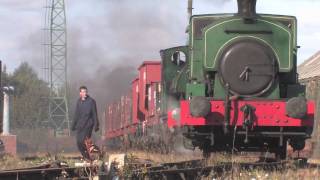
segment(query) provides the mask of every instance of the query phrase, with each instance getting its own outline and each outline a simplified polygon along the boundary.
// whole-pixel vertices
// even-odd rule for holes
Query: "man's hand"
[[[95,132],[99,131],[99,127],[97,125],[95,128]]]

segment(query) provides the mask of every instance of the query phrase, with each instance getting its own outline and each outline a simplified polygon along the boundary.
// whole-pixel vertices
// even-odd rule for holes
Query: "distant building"
[[[309,79],[315,78],[316,77],[320,77],[320,51],[319,51],[316,53],[308,59],[304,61],[301,65],[298,66],[298,69],[299,79],[305,81]]]
[[[300,65],[299,65],[297,70],[299,75],[299,80],[301,83],[306,85],[307,91],[307,96],[309,99],[313,99],[317,100],[320,95],[320,51],[319,51],[305,61]]]
[[[311,99],[315,101],[316,106],[315,113],[316,111],[315,118],[315,124],[313,134],[313,141],[317,142],[318,141],[320,140],[320,121],[319,123],[320,117],[320,66],[320,51],[319,51],[305,61],[300,65],[299,65],[297,70],[299,75],[299,79],[300,83],[306,85],[306,95],[308,99]],[[320,157],[320,153],[316,156]]]

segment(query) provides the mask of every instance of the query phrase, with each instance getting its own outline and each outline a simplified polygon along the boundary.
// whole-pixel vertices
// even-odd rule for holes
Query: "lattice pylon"
[[[49,113],[48,126],[53,127],[56,133],[62,131],[67,132],[68,135],[70,135],[70,128],[69,115],[67,89],[68,91],[67,78],[67,41],[66,22],[65,5],[64,0],[47,0],[47,18],[47,28],[48,32],[47,34],[48,38],[46,38],[48,42],[46,44],[49,50],[45,52],[47,53],[45,60],[45,69],[48,73],[44,73],[50,87],[50,94],[48,98],[49,102]]]

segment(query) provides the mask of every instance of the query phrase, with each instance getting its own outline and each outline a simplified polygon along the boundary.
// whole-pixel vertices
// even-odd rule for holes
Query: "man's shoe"
[[[94,145],[92,145],[89,149],[90,154],[91,153],[95,153],[99,152],[99,149]]]

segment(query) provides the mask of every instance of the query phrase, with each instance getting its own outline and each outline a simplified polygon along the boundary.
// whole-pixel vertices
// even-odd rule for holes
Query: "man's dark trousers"
[[[90,159],[89,152],[88,154],[87,149],[85,143],[85,139],[90,138],[91,138],[93,128],[92,126],[90,127],[86,127],[80,130],[77,130],[76,133],[77,145],[79,150],[84,158],[89,159]]]

